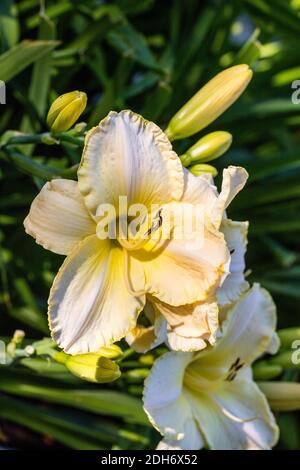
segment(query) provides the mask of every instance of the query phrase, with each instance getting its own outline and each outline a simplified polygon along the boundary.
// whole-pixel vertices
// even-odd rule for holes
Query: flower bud
[[[199,176],[204,173],[208,173],[212,175],[213,177],[217,176],[218,173],[215,167],[212,166],[207,164],[197,164],[188,168],[190,172],[196,176]]]
[[[232,136],[230,133],[223,131],[218,131],[207,134],[203,137],[195,144],[187,150],[185,154],[180,157],[183,166],[188,166],[194,163],[205,162],[211,161],[219,157],[225,153],[231,145],[232,141]]]
[[[96,353],[90,353],[71,356],[61,352],[57,352],[54,357],[56,361],[63,363],[70,372],[84,380],[91,382],[104,383],[113,381],[119,378],[121,374],[118,365],[108,358]]]
[[[283,371],[283,370],[282,366],[275,364],[269,364],[268,361],[260,361],[253,365],[253,371],[254,379],[257,380],[269,380],[280,375]]]
[[[290,328],[282,329],[277,332],[280,340],[281,348],[290,348],[295,340],[300,340],[300,328],[294,327]]]
[[[286,369],[295,369],[300,367],[300,365],[297,361],[293,360],[294,356],[294,351],[292,350],[290,351],[284,351],[277,355],[269,359],[270,364],[274,364],[279,365],[283,368]]]
[[[121,348],[114,344],[110,345],[112,346],[107,347],[103,347],[98,350],[98,354],[102,356],[110,359],[114,359],[123,355],[123,350],[122,352]]]
[[[300,384],[291,382],[277,382],[274,381],[270,382],[259,382],[258,384],[261,390],[267,398],[272,409],[276,411],[295,411],[300,409]]]
[[[166,130],[166,133],[170,140],[175,140],[191,136],[207,126],[216,119],[236,101],[245,89],[250,81],[253,75],[252,71],[247,64],[242,64],[231,67],[219,73],[196,93],[175,115],[171,120]]]
[[[51,130],[56,133],[66,131],[72,127],[79,117],[83,112],[86,106],[87,101],[87,97],[86,93],[78,91],[74,91],[62,95],[57,98],[52,104],[49,110],[47,117],[47,123]]]

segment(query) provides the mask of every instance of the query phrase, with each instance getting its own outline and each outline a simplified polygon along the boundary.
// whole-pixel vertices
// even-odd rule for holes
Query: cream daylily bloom
[[[246,182],[247,173],[239,168],[230,167],[223,172],[223,182],[220,195],[212,183],[212,179],[206,176],[195,177],[185,169],[185,191],[182,198],[185,202],[197,204],[203,201],[206,212],[214,217],[216,226],[224,235],[226,243],[231,255],[228,275],[220,287],[205,300],[179,306],[170,305],[152,296],[147,296],[147,309],[145,313],[150,323],[149,327],[138,325],[125,337],[128,343],[139,352],[145,352],[164,342],[173,350],[180,351],[197,351],[205,348],[208,343],[214,345],[220,321],[219,307],[226,307],[236,301],[249,286],[244,277],[245,259],[247,240],[248,222],[236,222],[226,218],[225,209],[233,198]],[[147,314],[152,309],[152,315]]]
[[[67,256],[54,281],[49,298],[49,320],[52,336],[61,348],[69,354],[78,354],[93,352],[122,338],[136,326],[137,317],[145,305],[146,294],[173,306],[206,301],[216,290],[227,275],[230,255],[219,225],[228,202],[233,196],[245,175],[244,170],[231,167],[228,171],[226,191],[220,198],[214,196],[214,190],[205,179],[201,179],[190,188],[191,183],[185,175],[179,159],[166,136],[158,126],[129,111],[123,111],[119,113],[113,112],[87,135],[77,182],[66,180],[54,180],[46,184],[33,202],[29,214],[24,222],[26,231],[47,249]],[[173,236],[165,243],[143,240],[143,222],[136,237],[131,236],[103,239],[103,228],[101,224],[104,206],[110,205],[115,208],[115,221],[119,227],[126,214],[120,212],[120,197],[127,196],[127,205],[142,204],[150,214],[154,205],[160,208],[157,214],[159,224],[151,227],[155,232],[163,231],[170,211],[176,213],[193,208],[200,201],[205,213],[201,220],[203,231],[203,242],[199,244],[197,235],[192,239],[178,239]],[[173,229],[180,228],[180,220],[175,217]]]
[[[269,349],[270,343],[274,343],[276,320],[276,308],[268,292],[256,284],[232,308],[222,326],[222,337],[218,339],[215,346],[196,353],[169,352],[159,358],[155,363],[150,374],[145,382],[144,397],[144,408],[152,424],[164,437],[158,449],[181,449],[194,450],[207,446],[213,449],[268,449],[276,444],[278,437],[278,429],[265,397],[252,378],[251,363]]]

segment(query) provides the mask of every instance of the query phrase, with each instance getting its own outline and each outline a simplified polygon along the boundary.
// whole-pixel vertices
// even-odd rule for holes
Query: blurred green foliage
[[[292,104],[292,81],[300,78],[300,50],[298,46],[300,30],[300,0],[206,0],[124,0],[106,1],[97,0],[75,1],[2,0],[0,6],[0,79],[6,81],[7,105],[1,105],[0,123],[0,191],[0,270],[1,282],[0,305],[0,332],[3,337],[11,336],[16,328],[25,329],[26,337],[39,339],[49,335],[46,316],[46,303],[50,286],[62,259],[39,247],[24,231],[22,222],[34,197],[47,179],[60,174],[74,178],[73,166],[79,163],[81,150],[80,141],[62,138],[51,146],[39,141],[25,145],[21,143],[8,155],[1,149],[1,145],[14,134],[7,131],[47,132],[45,120],[50,103],[60,94],[77,89],[85,91],[90,99],[82,120],[93,126],[111,110],[131,109],[156,122],[164,128],[174,113],[209,79],[222,69],[235,63],[248,62],[255,71],[254,78],[244,96],[207,130],[228,130],[235,137],[230,151],[216,162],[219,171],[229,164],[244,165],[250,174],[249,183],[233,204],[229,214],[233,219],[250,221],[250,229],[247,262],[250,281],[258,281],[272,292],[278,307],[279,327],[297,326],[300,320],[300,104]],[[10,421],[52,439],[40,442],[44,447],[60,443],[76,449],[131,448],[153,448],[160,436],[148,426],[141,407],[140,394],[146,365],[134,355],[129,359],[123,359],[123,377],[114,384],[105,386],[87,384],[73,377],[60,365],[41,359],[23,359],[16,368],[0,368],[0,417],[4,435]],[[295,413],[280,416],[281,448],[300,448],[299,416]],[[174,144],[180,155],[205,132]],[[285,380],[297,380],[299,371],[289,371],[283,375]]]

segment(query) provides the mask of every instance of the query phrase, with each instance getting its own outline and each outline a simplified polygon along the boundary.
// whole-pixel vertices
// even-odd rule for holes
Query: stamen
[[[144,290],[138,291],[134,291],[131,286],[130,276],[129,269],[129,257],[128,253],[126,249],[123,250],[124,254],[124,279],[126,287],[128,291],[132,296],[137,297],[148,294],[146,293],[148,292]]]
[[[157,218],[157,222],[154,224],[152,226],[145,234],[145,236],[149,236],[154,232],[156,231],[162,226],[163,220],[161,215],[162,209],[160,209],[155,217],[155,221]]]

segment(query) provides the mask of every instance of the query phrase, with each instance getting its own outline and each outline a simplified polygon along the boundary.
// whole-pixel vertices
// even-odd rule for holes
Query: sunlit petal
[[[27,233],[35,238],[36,242],[45,248],[59,254],[67,255],[77,243],[87,236],[95,233],[96,229],[95,223],[89,214],[84,204],[84,200],[79,191],[77,182],[71,180],[57,179],[46,183],[32,203],[29,213],[24,222],[25,229]]]
[[[135,297],[128,293],[124,278],[124,252],[111,242],[98,240],[95,235],[87,238],[74,249],[66,259],[55,279],[49,296],[49,318],[52,335],[60,347],[70,354],[93,352],[97,351],[100,347],[107,346],[125,336],[135,325],[138,314],[143,307],[145,299],[141,297]],[[143,275],[137,265],[132,273],[137,283],[142,282]]]
[[[278,430],[273,416],[270,410],[266,399],[253,381],[238,381],[228,382],[221,388],[217,391],[208,394],[196,393],[189,391],[187,393],[188,400],[190,401],[194,416],[211,449],[222,450],[257,450],[268,449],[276,444],[278,437]]]
[[[160,128],[153,123],[130,111],[123,111],[119,113],[112,112],[96,127],[91,130],[87,136],[81,164],[78,173],[79,186],[90,212],[95,215],[100,204],[109,203],[119,207],[119,196],[127,196],[129,205],[136,203],[143,204],[148,207],[152,204],[160,204],[180,199],[183,191],[183,172],[179,158],[172,150],[171,144]]]
[[[226,278],[223,284],[219,289],[217,295],[219,306],[230,304],[237,300],[243,292],[244,292],[248,289],[249,285],[244,276],[245,264],[245,255],[247,243],[248,222],[236,222],[229,219],[223,219],[220,230],[224,233],[225,238],[231,257],[230,265],[229,269],[230,273]]]
[[[185,368],[190,361],[192,357],[190,353],[166,353],[157,360],[152,369],[150,376],[146,379],[143,398],[144,402],[144,408],[153,426],[169,439],[176,440],[184,438],[186,420],[191,419],[191,412],[189,404],[182,393],[182,385]]]

